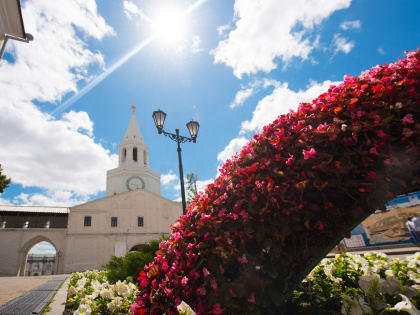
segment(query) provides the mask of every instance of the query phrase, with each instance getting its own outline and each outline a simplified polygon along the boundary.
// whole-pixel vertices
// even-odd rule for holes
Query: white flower
[[[185,313],[189,315],[194,315],[196,314],[191,308],[188,304],[183,301],[177,306],[177,310],[180,312]]]
[[[77,281],[76,285],[78,288],[79,289],[83,288],[85,285],[87,280],[85,279],[87,278],[81,278],[81,279]]]
[[[67,294],[67,297],[71,297],[77,294],[77,291],[73,286],[69,286]]]
[[[388,270],[385,271],[385,275],[388,277],[393,277],[394,276],[394,272],[393,271],[388,269]]]
[[[401,284],[399,280],[395,278],[389,278],[385,280],[383,279],[379,279],[378,288],[379,286],[379,291],[382,293],[387,293],[390,295],[396,295],[400,293],[402,288]]]
[[[115,308],[120,307],[122,304],[123,299],[120,297],[115,297],[111,302],[107,304],[108,309],[112,312],[113,310],[114,312]]]
[[[126,281],[122,282],[120,280],[115,284],[114,288],[118,295],[125,297],[127,297],[131,294],[133,290],[127,285],[126,286],[125,282]]]
[[[390,309],[399,311],[405,311],[412,315],[420,315],[420,311],[416,309],[409,299],[405,296],[401,294],[400,295],[402,298],[404,300],[398,303],[392,308]]]
[[[373,276],[368,276],[370,277],[365,276],[361,276],[359,279],[358,283],[361,289],[367,294],[371,288],[372,287],[372,283],[375,279],[375,277]],[[377,279],[379,280],[378,277]]]
[[[106,298],[111,299],[114,297],[112,290],[108,289],[109,288],[105,288],[100,291],[100,295],[102,298]]]
[[[407,265],[407,267],[412,268],[416,268],[417,266],[417,261],[415,260],[410,260]]]
[[[364,299],[360,297],[358,301],[350,299],[351,298],[344,298],[344,301],[341,310],[342,315],[343,314],[358,315],[370,314],[369,313],[373,311],[371,309],[364,300]],[[347,311],[349,308],[349,312]]]
[[[89,305],[84,304],[80,304],[78,309],[74,312],[74,315],[90,315],[91,313],[91,309]]]

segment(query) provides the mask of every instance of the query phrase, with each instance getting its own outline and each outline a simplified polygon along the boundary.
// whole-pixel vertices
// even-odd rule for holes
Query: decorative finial
[[[135,113],[136,106],[133,104],[131,106],[133,114]]]

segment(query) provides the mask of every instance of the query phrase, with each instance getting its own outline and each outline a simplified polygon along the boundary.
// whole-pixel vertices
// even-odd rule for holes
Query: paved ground
[[[50,305],[50,311],[47,312],[46,315],[62,315],[65,309],[65,305],[67,298],[67,289],[68,283],[70,280],[70,275],[62,285],[61,288],[57,291]]]
[[[49,276],[27,277],[0,277],[0,306],[15,298],[51,280],[58,278],[63,278],[63,275],[53,275]]]

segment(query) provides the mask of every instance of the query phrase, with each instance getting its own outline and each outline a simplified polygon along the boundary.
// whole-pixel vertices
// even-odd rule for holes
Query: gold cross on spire
[[[133,104],[131,106],[133,114],[135,113],[136,106]]]

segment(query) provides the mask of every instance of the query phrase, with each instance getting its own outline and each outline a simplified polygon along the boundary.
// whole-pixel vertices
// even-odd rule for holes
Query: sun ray
[[[149,45],[152,41],[156,39],[156,34],[153,34],[144,40],[130,51],[122,57],[110,67],[99,75],[80,90],[73,95],[68,99],[62,103],[55,109],[49,114],[56,115],[62,112],[69,107],[99,84],[117,69],[130,59],[136,54]],[[190,14],[208,0],[198,0],[185,10],[180,16],[184,17]]]

